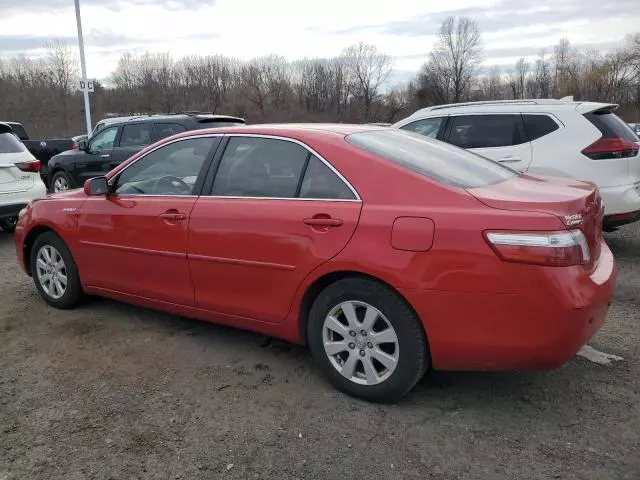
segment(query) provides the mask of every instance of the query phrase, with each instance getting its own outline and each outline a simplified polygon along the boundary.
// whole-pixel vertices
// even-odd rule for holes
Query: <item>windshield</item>
[[[7,153],[20,153],[25,151],[26,149],[23,143],[19,140],[15,134],[11,133],[0,133],[0,154]]]
[[[348,142],[368,152],[405,167],[441,183],[463,188],[478,188],[502,182],[518,175],[518,173],[477,154],[437,141],[429,139],[419,134],[396,129],[388,129],[363,132],[350,135],[345,138]]]

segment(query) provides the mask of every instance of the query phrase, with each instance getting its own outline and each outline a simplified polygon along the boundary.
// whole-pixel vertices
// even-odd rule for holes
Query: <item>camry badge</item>
[[[582,215],[580,214],[576,214],[572,215],[565,215],[564,218],[565,224],[568,226],[577,225],[582,223],[583,219]]]
[[[65,212],[72,213],[77,211],[77,208],[73,207],[65,207],[64,209],[63,207],[63,212]]]

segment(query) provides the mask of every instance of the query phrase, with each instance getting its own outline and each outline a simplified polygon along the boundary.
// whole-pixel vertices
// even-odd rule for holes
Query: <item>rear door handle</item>
[[[343,224],[343,220],[339,219],[329,218],[325,218],[321,217],[319,218],[313,217],[315,218],[309,218],[302,220],[306,225],[315,226],[334,227],[338,227]]]
[[[522,161],[522,159],[521,157],[513,156],[506,156],[499,159],[498,158],[498,162],[503,163],[514,163]]]
[[[172,220],[176,221],[181,220],[185,220],[186,218],[186,214],[178,212],[167,212],[160,214],[160,218],[162,218],[166,220]]]
[[[102,153],[101,158],[108,158],[111,156],[108,154],[103,154]]]

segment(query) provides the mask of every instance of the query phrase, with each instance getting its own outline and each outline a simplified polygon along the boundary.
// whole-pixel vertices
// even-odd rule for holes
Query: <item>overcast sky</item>
[[[609,49],[619,45],[627,34],[640,31],[640,3],[636,0],[451,0],[444,2],[421,0],[323,0],[313,2],[289,0],[81,0],[88,75],[97,78],[106,78],[114,68],[121,52],[170,52],[176,57],[189,54],[219,53],[244,59],[274,53],[293,59],[316,56],[333,56],[349,45],[361,41],[374,44],[395,58],[394,81],[404,80],[423,63],[434,41],[434,35],[443,19],[450,15],[465,15],[477,21],[482,33],[485,56],[484,64],[510,66],[521,56],[534,57],[543,47],[551,54],[553,45],[563,36],[580,48]],[[42,53],[42,47],[48,39],[59,38],[78,48],[73,0],[0,0],[0,56],[20,54],[34,56]]]

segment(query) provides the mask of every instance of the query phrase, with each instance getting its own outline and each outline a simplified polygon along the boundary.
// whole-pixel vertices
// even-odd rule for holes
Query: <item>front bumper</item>
[[[598,330],[605,320],[612,296],[616,275],[613,256],[607,245],[603,241],[601,256],[594,271],[589,275],[580,267],[559,268],[555,267],[541,267],[544,275],[535,277],[531,284],[522,286],[521,293],[490,293],[425,291],[405,289],[401,290],[423,321],[428,338],[433,368],[441,370],[540,370],[556,368],[570,360],[576,353]]]

